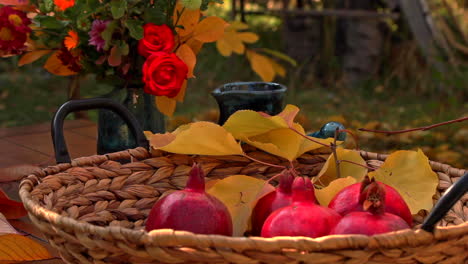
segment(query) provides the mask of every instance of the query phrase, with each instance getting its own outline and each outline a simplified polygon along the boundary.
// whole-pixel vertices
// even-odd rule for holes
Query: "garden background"
[[[354,131],[363,127],[373,129],[394,130],[418,127],[468,116],[468,0],[427,0],[435,24],[449,41],[446,49],[439,48],[444,56],[428,58],[421,49],[403,14],[394,19],[389,18],[365,20],[358,25],[352,24],[356,20],[325,16],[312,19],[304,17],[299,28],[290,25],[298,22],[298,16],[282,17],[262,14],[264,10],[270,10],[282,4],[274,1],[257,0],[246,2],[245,9],[261,14],[246,15],[245,19],[251,30],[260,36],[260,40],[251,46],[277,50],[297,59],[297,67],[288,66],[286,77],[277,77],[274,81],[286,85],[288,89],[286,102],[301,107],[301,113],[298,121],[309,131],[318,130],[321,125],[329,121],[337,121]],[[19,57],[0,59],[0,127],[10,127],[49,122],[57,108],[69,98],[68,86],[71,79],[51,75],[41,67],[42,63],[17,67]],[[261,79],[251,69],[245,56],[233,56],[226,58],[220,55],[214,44],[207,44],[197,57],[196,78],[189,80],[187,95],[184,103],[179,104],[173,117],[167,118],[167,130],[171,131],[181,124],[201,120],[216,121],[218,112],[215,100],[209,95],[212,90],[224,83],[236,81],[253,81]],[[366,150],[387,153],[400,149],[412,149],[421,148],[431,159],[458,167],[468,167],[468,122],[462,122],[422,131],[389,136],[371,133],[358,132],[361,148]],[[348,32],[367,23],[376,23],[381,40],[378,44],[378,54],[375,58],[375,65],[370,72],[360,72],[359,76],[349,77],[349,66],[344,62],[346,54],[342,52],[343,44],[343,23]],[[113,87],[96,83],[93,76],[85,76],[80,83],[80,97],[85,98],[99,96],[110,92]],[[289,6],[297,9],[318,11],[333,8],[342,8],[343,1],[298,0],[289,2]],[[381,13],[402,11],[396,7],[392,8],[388,1],[381,2],[360,0],[352,2],[358,7]],[[232,14],[232,2],[227,1],[222,5],[212,6],[209,11],[231,21]],[[86,117],[94,121],[98,118],[96,112],[89,112]],[[301,44],[303,54],[297,54],[294,43]],[[358,48],[365,51],[376,47],[363,45]],[[359,65],[359,52],[354,50],[355,59]]]

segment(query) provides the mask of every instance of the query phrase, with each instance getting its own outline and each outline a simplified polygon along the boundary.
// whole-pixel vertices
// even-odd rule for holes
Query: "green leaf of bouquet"
[[[162,9],[154,8],[150,8],[146,9],[143,15],[143,18],[146,23],[153,23],[157,25],[161,25],[165,23],[166,16],[165,15],[162,11]]]
[[[126,28],[128,29],[131,37],[137,40],[139,40],[143,38],[143,21],[135,20],[127,20],[125,23]]]
[[[86,6],[88,6],[90,10],[94,11],[95,10],[102,4],[98,1],[100,0],[87,0]]]
[[[117,26],[117,22],[115,21],[111,21],[107,26],[105,30],[101,33],[101,37],[105,40],[105,44],[104,49],[107,50],[109,49],[111,43],[112,37],[113,34]]]
[[[53,0],[43,0],[43,6],[44,10],[41,9],[41,11],[50,12],[52,11],[54,7],[54,3]]]
[[[127,8],[127,1],[125,0],[112,0],[111,3],[111,12],[114,19],[119,19],[124,16],[125,13]]]
[[[121,42],[123,43],[120,43],[119,47],[121,55],[126,56],[129,54],[129,45],[125,42]]]
[[[34,19],[35,22],[37,22],[39,27],[49,29],[62,29],[67,26],[70,22],[68,21],[61,20],[57,20],[55,17],[38,15]]]

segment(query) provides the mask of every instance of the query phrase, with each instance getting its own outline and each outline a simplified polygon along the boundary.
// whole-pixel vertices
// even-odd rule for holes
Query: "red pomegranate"
[[[314,187],[310,180],[302,177],[298,177],[293,181],[292,192],[292,197],[293,201],[291,205],[279,209],[275,211],[266,219],[261,232],[261,237],[290,236],[304,236],[313,238],[328,235],[331,230],[341,218],[339,214],[328,208],[316,204],[315,201]]]
[[[206,193],[203,171],[199,165],[194,164],[190,172],[188,180],[185,189],[174,192],[158,200],[152,209],[146,223],[146,230],[149,231],[156,229],[170,228],[171,229],[188,231],[199,234],[215,234],[232,236],[232,222],[230,214],[226,206],[213,196]]]
[[[259,200],[253,210],[252,217],[252,235],[256,236],[260,236],[263,225],[268,216],[274,211],[280,208],[290,205],[292,201],[292,194],[291,189],[294,177],[288,170],[284,170],[279,177],[280,177],[279,185],[277,186],[276,190],[266,195]]]
[[[385,211],[385,207],[386,195],[384,186],[374,181],[369,184],[366,188],[365,199],[362,201],[363,211],[352,212],[344,216],[333,229],[330,234],[356,234],[371,235],[385,233],[410,228],[410,227],[405,220],[398,216]]]
[[[351,185],[338,192],[328,205],[328,207],[334,210],[343,216],[344,216],[351,212],[358,211],[364,211],[362,203],[365,198],[365,193],[368,192],[368,186],[370,185],[371,181],[367,175],[362,182]],[[392,187],[386,184],[380,182],[376,182],[380,185],[385,187],[386,196],[385,197],[385,211],[389,213],[397,215],[404,219],[411,227],[413,219],[409,208],[401,195]]]

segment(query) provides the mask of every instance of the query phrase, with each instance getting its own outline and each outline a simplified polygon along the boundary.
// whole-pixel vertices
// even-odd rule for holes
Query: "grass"
[[[434,74],[429,67],[407,66],[413,63],[409,57],[406,62],[400,62],[369,81],[352,87],[342,84],[338,78],[332,85],[323,85],[321,80],[309,71],[306,75],[298,68],[289,67],[287,77],[274,80],[286,85],[288,89],[286,103],[294,104],[302,108],[299,120],[308,131],[317,130],[324,123],[331,120],[343,122],[348,128],[355,129],[362,127],[390,129],[397,129],[422,126],[453,119],[468,115],[468,69],[458,74],[450,72],[444,75]],[[20,126],[50,121],[56,108],[67,100],[68,78],[52,76],[39,67],[29,65],[19,69],[16,67],[17,57],[0,60],[0,69],[4,69],[0,76],[0,127]],[[209,120],[216,121],[216,101],[208,94],[221,84],[234,81],[253,81],[261,79],[251,71],[247,58],[237,55],[227,58],[221,57],[212,44],[207,44],[197,57],[196,78],[189,80],[187,95],[184,104],[179,104],[174,117],[167,120],[169,130],[174,129],[177,125],[195,120]],[[434,129],[428,133],[414,133],[391,137],[387,137],[366,133],[360,133],[362,148],[370,151],[387,152],[398,149],[412,149],[420,147],[433,159],[461,167],[468,167],[466,141],[468,134],[467,122]],[[261,31],[265,28],[261,19],[255,21],[254,31],[261,35],[261,41],[253,47],[266,47],[282,51],[280,28],[276,21],[267,21],[271,28]],[[96,84],[91,76],[81,83],[81,93],[83,97],[93,97],[102,95],[110,91],[112,87]],[[389,73],[396,67],[406,68],[398,72],[407,72],[406,76],[402,74],[393,76]],[[96,121],[96,113],[91,113],[90,118]],[[313,69],[314,65],[306,66]]]

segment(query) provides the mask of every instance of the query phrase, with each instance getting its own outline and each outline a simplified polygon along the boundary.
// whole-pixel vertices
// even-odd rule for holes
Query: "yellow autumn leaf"
[[[267,57],[263,55],[261,55],[255,52],[248,50],[247,53],[247,57],[249,60],[252,68],[261,78],[264,82],[272,82],[275,76],[275,71],[271,63],[271,60]]]
[[[185,96],[187,85],[187,81],[186,79],[183,83],[181,88],[179,92],[174,99],[179,102],[183,102]]]
[[[330,156],[317,176],[317,180],[316,183],[322,186],[328,186],[333,180],[337,179],[337,174],[334,155],[330,153]],[[347,162],[340,162],[339,166],[341,175],[341,177],[345,177],[350,176],[354,178],[358,182],[362,181],[362,180],[368,172],[367,168],[354,164]],[[366,165],[366,163],[358,151],[348,149],[338,148],[336,149],[338,160],[342,160],[351,161],[359,164]]]
[[[175,110],[177,101],[176,100],[176,99],[165,97],[167,96],[156,96],[155,101],[157,107],[160,112],[167,116],[172,116]]]
[[[217,49],[221,55],[227,57],[231,55],[233,51],[228,42],[224,39],[218,39],[220,40],[216,41],[216,45]]]
[[[238,21],[231,21],[230,20],[229,25],[226,29],[227,30],[233,30],[235,31],[248,29],[249,27],[248,25],[242,22]]]
[[[177,49],[176,54],[187,66],[188,67],[188,71],[187,78],[191,78],[194,77],[193,73],[196,62],[196,56],[192,49],[186,44],[183,44]]]
[[[417,214],[420,210],[424,209],[429,211],[433,206],[432,196],[434,195],[439,181],[436,173],[431,168],[427,156],[420,150],[416,151],[397,151],[388,156],[383,165],[375,171],[369,173],[369,177],[375,177],[377,181],[380,181],[393,187],[400,193],[409,207],[412,214]]]
[[[173,21],[177,21],[177,25],[175,26],[182,26],[180,27],[176,27],[175,29],[177,33],[180,37],[183,37],[188,35],[193,32],[198,23],[200,19],[201,14],[199,9],[192,10],[188,9],[184,9],[184,7],[179,3],[177,3],[176,7],[174,10]],[[182,12],[180,17],[181,18],[177,19],[177,14],[179,13]]]
[[[242,41],[248,43],[254,43],[258,41],[259,37],[257,34],[250,32],[239,32],[238,34],[237,32],[237,37]]]
[[[35,50],[24,54],[19,60],[18,62],[18,66],[22,66],[28,64],[29,64],[52,52],[52,50]]]
[[[356,179],[350,176],[345,177],[347,178],[341,178],[333,180],[327,187],[320,189],[316,189],[315,192],[316,198],[318,201],[320,205],[325,206],[329,206],[328,205],[335,195],[340,191],[346,187],[356,183]]]
[[[204,43],[213,42],[219,40],[223,36],[226,22],[222,19],[215,16],[211,16],[204,19],[198,24],[195,27],[193,34],[193,38]]]
[[[282,77],[285,77],[286,75],[286,69],[282,66],[276,62],[272,60],[271,59],[271,63],[276,74],[277,74]]]
[[[229,117],[223,126],[228,131],[236,138],[247,143],[272,154],[285,158],[291,161],[308,151],[322,147],[322,145],[310,141],[291,130],[291,127],[298,131],[299,133],[304,134],[304,130],[301,125],[292,122],[299,110],[295,105],[287,105],[281,113],[275,116],[270,116],[266,114],[248,110],[244,110],[238,111]],[[332,139],[315,139],[323,144],[329,145]]]
[[[206,191],[220,200],[228,209],[231,215],[233,226],[233,236],[242,236],[247,229],[249,224],[249,220],[253,209],[258,200],[265,195],[274,190],[274,187],[269,184],[264,180],[244,175],[233,175],[217,182]]]
[[[197,40],[192,38],[190,38],[190,39],[186,41],[186,44],[192,49],[195,54],[198,54],[201,49],[203,46],[203,42]]]
[[[79,74],[77,72],[70,70],[67,66],[63,65],[62,61],[58,58],[58,56],[60,51],[56,51],[49,57],[44,66],[45,69],[51,73],[56,75],[63,76],[67,76]]]
[[[244,110],[238,111],[231,115],[225,123],[223,127],[232,134],[235,138],[239,139],[242,137],[249,137],[259,135],[278,128],[288,128],[299,111],[298,107],[294,105],[288,104],[283,110],[282,112],[275,116],[271,116],[250,110]]]
[[[150,143],[151,147],[173,153],[183,154],[206,155],[243,155],[243,150],[231,134],[226,131],[223,127],[211,122],[205,122],[201,121],[181,126],[171,133],[161,134],[155,134],[150,137]]]
[[[29,261],[40,260],[48,259],[52,257],[45,247],[30,239],[21,235],[15,234],[8,234],[4,235],[0,235],[0,263],[17,263]]]
[[[227,31],[229,32],[225,32],[222,39],[221,39],[217,41],[223,41],[228,44],[229,48],[234,52],[238,54],[243,54],[245,50],[245,47],[241,40],[237,37],[237,32],[233,31]]]

